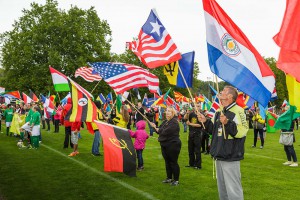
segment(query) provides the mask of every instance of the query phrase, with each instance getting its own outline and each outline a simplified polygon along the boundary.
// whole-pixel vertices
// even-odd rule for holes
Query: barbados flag
[[[266,107],[270,99],[275,87],[275,77],[273,72],[245,35],[223,10],[215,0],[203,0],[204,14],[205,15],[207,44],[209,63],[211,71],[219,77],[250,96],[261,104]]]
[[[171,84],[181,88],[186,88],[184,81],[185,78],[188,87],[192,87],[193,74],[194,64],[194,59],[195,51],[187,53],[181,55],[182,57],[179,61],[173,62],[164,66],[163,70],[165,75],[166,75],[169,82]],[[182,74],[180,73],[179,68],[181,69]]]

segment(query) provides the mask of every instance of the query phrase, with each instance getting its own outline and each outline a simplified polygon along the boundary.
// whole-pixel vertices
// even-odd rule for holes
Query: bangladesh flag
[[[122,172],[130,176],[136,176],[136,155],[135,151],[130,135],[129,131],[127,129],[119,128],[119,127],[97,121],[94,121],[97,125],[103,139],[104,153],[104,171],[109,172]]]
[[[277,116],[277,115],[271,112],[268,112],[267,117],[267,124],[266,122],[267,126],[267,133],[274,133],[279,129],[274,128],[275,122],[276,124]]]

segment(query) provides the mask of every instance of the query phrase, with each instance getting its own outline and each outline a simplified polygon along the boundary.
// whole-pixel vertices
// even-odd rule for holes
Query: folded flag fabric
[[[275,75],[262,57],[250,42],[243,32],[239,28],[222,9],[215,0],[203,0],[204,13],[206,24],[206,32],[208,55],[209,63],[211,71],[219,77],[250,96],[261,104],[266,107],[270,99],[275,87]]]
[[[141,29],[137,40],[132,42],[128,43],[129,47],[147,67],[152,68],[160,67],[178,60],[181,59],[181,55],[171,37],[164,26],[161,22],[156,13],[154,9],[152,9],[149,15],[147,20]]]
[[[68,77],[69,85],[70,83],[71,93],[72,103],[72,107],[66,115],[65,119],[70,121],[71,122],[92,122],[97,119],[97,108],[93,101],[92,100],[93,96],[87,91],[75,82]]]
[[[145,87],[149,88],[150,92],[155,93],[159,86],[159,80],[157,76],[144,69],[140,67],[128,64],[122,63],[99,62],[89,63],[90,67],[91,65],[95,71],[99,73],[102,78],[107,82],[117,94],[121,94],[130,89],[134,88]]]
[[[30,103],[34,101],[29,97],[29,96],[24,93],[22,93],[23,100],[25,104],[29,104]]]
[[[99,81],[103,80],[102,79],[102,78],[98,73],[94,73],[93,75],[93,68],[91,67],[82,67],[78,68],[75,72],[75,77],[76,79],[79,75],[81,77],[88,82]]]
[[[136,156],[135,151],[130,135],[129,130],[125,129],[98,121],[95,121],[101,134],[103,140],[104,156],[104,172],[122,172],[130,176],[136,176]]]
[[[49,67],[52,78],[55,90],[55,91],[59,92],[60,91],[70,91],[69,85],[68,83],[67,76],[66,76],[60,72],[56,70],[50,66]]]
[[[178,87],[183,88],[192,87],[193,79],[194,59],[195,51],[183,54],[182,53],[182,57],[179,61],[173,62],[164,66],[163,71],[167,78],[170,84],[174,85]]]

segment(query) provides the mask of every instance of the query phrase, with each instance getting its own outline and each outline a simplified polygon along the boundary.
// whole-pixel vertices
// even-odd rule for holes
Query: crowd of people
[[[143,152],[145,149],[147,139],[157,133],[162,155],[165,161],[166,177],[162,182],[175,186],[179,185],[180,171],[178,160],[181,149],[180,131],[180,127],[179,123],[182,123],[184,128],[183,132],[188,132],[188,155],[189,161],[186,166],[198,170],[202,170],[202,162],[201,153],[210,154],[215,162],[216,171],[219,195],[220,199],[243,199],[243,190],[241,182],[240,160],[244,159],[244,145],[247,133],[249,128],[244,109],[237,105],[236,101],[238,93],[236,89],[230,86],[225,86],[223,90],[219,95],[222,106],[215,114],[213,119],[208,118],[205,111],[201,110],[201,104],[196,102],[192,109],[183,109],[179,112],[171,106],[167,106],[165,110],[165,114],[161,124],[158,123],[159,119],[159,113],[157,108],[147,108],[143,107],[142,103],[138,102],[136,108],[125,104],[121,106],[120,112],[117,112],[115,107],[110,110],[104,109],[99,101],[94,101],[97,108],[97,120],[113,124],[118,127],[128,129],[131,137],[134,138],[134,147],[136,151],[137,161],[137,170],[144,171],[144,166]],[[14,105],[8,104],[1,116],[5,117],[6,133],[7,136],[19,136],[22,143],[22,148],[30,148],[37,149],[42,138],[40,123],[43,129],[50,131],[50,122],[53,121],[54,129],[54,133],[58,133],[61,125],[64,125],[65,138],[63,144],[63,148],[67,148],[70,146],[73,150],[68,156],[75,156],[79,154],[78,141],[80,134],[80,130],[84,126],[82,122],[71,122],[65,118],[73,105],[70,97],[65,105],[56,104],[55,112],[51,117],[42,107],[35,102],[28,104],[21,103]],[[258,134],[260,137],[260,149],[264,149],[264,133],[265,121],[259,113],[259,109],[257,107],[251,118],[254,131],[254,142],[252,148],[256,147]],[[295,127],[293,122],[289,130],[281,130],[282,134],[292,134],[293,138],[292,143],[284,144],[284,149],[287,156],[287,161],[282,164],[294,167],[298,166],[296,153],[293,146],[294,138],[293,131]],[[87,128],[93,131],[94,135],[93,143],[91,146],[91,152],[93,156],[101,156],[99,148],[101,141],[101,131],[94,122],[86,123]],[[146,131],[147,124],[149,128],[149,135]],[[28,145],[24,145],[25,141]]]

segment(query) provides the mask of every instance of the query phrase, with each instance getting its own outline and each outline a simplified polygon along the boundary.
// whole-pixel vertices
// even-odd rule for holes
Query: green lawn
[[[182,147],[179,159],[179,163],[181,168],[180,185],[175,188],[160,182],[166,178],[164,164],[157,137],[148,139],[144,153],[145,170],[137,173],[137,178],[132,178],[120,173],[103,173],[103,157],[92,157],[91,150],[93,136],[85,131],[81,132],[82,137],[79,141],[79,155],[73,158],[66,156],[73,150],[63,149],[64,133],[64,127],[60,127],[60,133],[53,133],[54,126],[50,132],[42,131],[43,142],[39,150],[19,149],[16,145],[17,141],[16,137],[7,137],[4,133],[0,133],[0,199],[14,200],[19,199],[64,199],[110,199],[114,200],[125,199],[159,199],[163,200],[176,199],[203,199],[211,200],[218,199],[218,195],[216,181],[213,177],[212,161],[209,155],[202,155],[203,161],[203,170],[197,170],[183,167],[188,164],[187,141],[187,133],[181,133]],[[253,141],[253,130],[249,130],[245,146],[245,159],[241,163],[242,181],[245,199],[251,200],[270,199],[274,200],[293,199],[299,199],[299,182],[300,176],[299,169],[281,165],[286,159],[283,146],[278,143],[279,133],[267,135],[264,149],[251,148]],[[296,153],[300,156],[299,143],[295,143]],[[296,131],[296,140],[298,137],[300,131]]]

